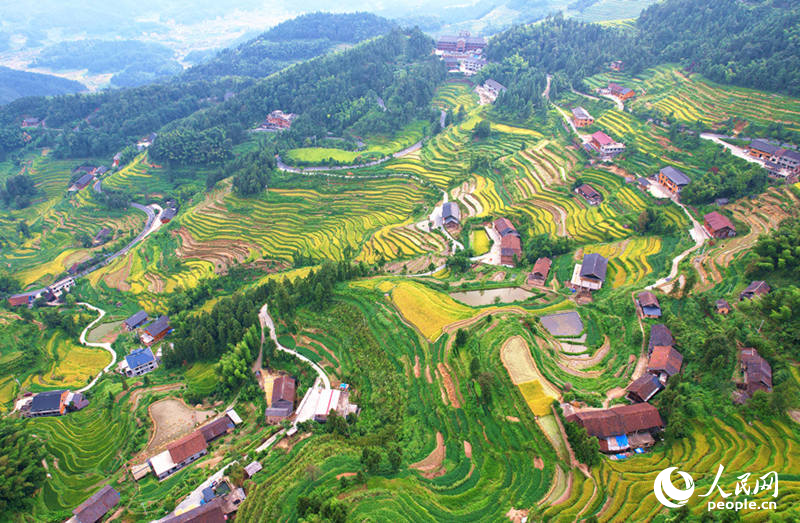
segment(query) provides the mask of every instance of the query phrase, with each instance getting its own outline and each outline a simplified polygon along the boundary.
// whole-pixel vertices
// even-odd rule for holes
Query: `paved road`
[[[84,329],[80,335],[80,343],[86,346],[102,348],[106,350],[111,354],[112,358],[111,362],[87,385],[76,392],[84,392],[89,390],[95,385],[102,375],[110,370],[116,362],[117,356],[110,343],[106,342],[89,342],[86,340],[86,336],[89,330],[95,326],[105,315],[106,311],[85,302],[79,302],[78,305],[84,306],[91,310],[99,313],[99,316]]]
[[[164,211],[158,204],[151,204],[147,206],[132,202],[131,206],[147,214],[147,220],[144,228],[129,244],[119,251],[109,256],[106,260],[107,264],[117,258],[126,254],[137,244],[149,235],[157,230],[161,225],[161,221],[157,218]]]
[[[739,147],[737,147],[723,140],[725,138],[731,138],[727,136],[711,133],[701,133],[699,138],[709,140],[729,150],[735,156],[752,163],[755,163],[763,167],[765,165],[763,161],[749,155],[746,151]]]
[[[444,129],[446,125],[446,120],[447,114],[445,110],[441,110],[440,117],[440,129]]]

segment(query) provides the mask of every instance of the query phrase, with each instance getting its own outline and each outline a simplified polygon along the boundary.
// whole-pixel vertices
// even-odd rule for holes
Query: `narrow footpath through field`
[[[85,302],[79,302],[78,305],[84,306],[91,310],[99,313],[98,317],[88,325],[84,329],[80,335],[79,342],[85,346],[102,348],[106,350],[110,353],[112,358],[110,363],[102,370],[98,374],[89,384],[77,391],[82,393],[91,389],[98,381],[102,375],[110,370],[116,362],[117,355],[109,342],[88,342],[86,339],[87,332],[98,323],[105,315],[106,311]]]

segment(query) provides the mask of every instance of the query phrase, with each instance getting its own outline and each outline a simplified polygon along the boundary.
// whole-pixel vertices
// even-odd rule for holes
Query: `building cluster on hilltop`
[[[483,55],[483,51],[488,43],[484,37],[474,37],[468,32],[463,32],[457,36],[443,35],[437,40],[435,52],[445,63],[449,71],[454,72],[460,72],[468,76],[471,76],[481,70],[487,63]]]

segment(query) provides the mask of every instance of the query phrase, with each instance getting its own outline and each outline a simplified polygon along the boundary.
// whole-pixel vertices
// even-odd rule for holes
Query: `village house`
[[[442,210],[442,223],[445,228],[455,228],[460,225],[461,213],[457,202],[449,201],[444,203]]]
[[[616,97],[622,101],[627,100],[635,96],[635,91],[627,87],[625,87],[615,83],[608,83],[608,90],[611,95]]]
[[[479,71],[488,64],[487,60],[483,58],[479,57],[466,56],[466,57],[457,58],[460,64],[460,71],[469,76],[473,75]]]
[[[168,445],[166,450],[147,460],[158,480],[162,480],[207,454],[207,444],[205,439],[200,431],[195,431],[190,434]]]
[[[126,331],[132,331],[134,330],[143,324],[148,320],[148,316],[145,310],[141,310],[136,313],[125,320],[124,320],[123,324]]]
[[[226,416],[230,419],[234,426],[237,426],[242,423],[242,419],[241,418],[238,414],[233,408],[229,408],[226,412]]]
[[[81,410],[90,404],[83,394],[79,392],[74,392],[67,390],[54,390],[38,393],[20,406],[20,411],[24,417],[60,416],[70,412]]]
[[[724,299],[717,300],[715,305],[716,309],[719,314],[726,315],[730,313],[731,308],[729,303]]]
[[[83,189],[89,185],[94,181],[95,177],[91,172],[87,172],[81,176],[69,187],[68,192],[77,192]]]
[[[521,241],[518,235],[509,234],[502,237],[501,236],[500,249],[501,254],[500,261],[502,265],[515,266],[517,262],[522,256],[522,252]]]
[[[448,72],[457,72],[459,69],[459,61],[458,57],[450,55],[446,55],[442,57]]]
[[[30,408],[28,411],[28,417],[59,416],[66,413],[66,400],[69,392],[66,390],[53,390],[36,394],[33,398],[30,404]]]
[[[572,278],[570,282],[571,286],[577,290],[583,290],[594,291],[599,290],[602,286],[606,277],[608,260],[599,254],[595,253],[585,254],[582,263],[575,265]]]
[[[358,406],[349,402],[349,391],[340,389],[324,389],[318,388],[313,391],[312,395],[309,399],[310,404],[316,405],[313,418],[316,422],[325,423],[331,411],[335,411],[339,416],[346,417],[350,414],[357,414],[359,410]]]
[[[487,79],[483,86],[484,88],[496,98],[500,93],[508,91],[506,87],[498,82],[492,79]]]
[[[648,354],[652,353],[653,349],[658,346],[662,346],[671,347],[675,345],[675,342],[670,330],[663,324],[653,324],[650,329],[650,334],[648,346]]]
[[[123,153],[119,152],[113,156],[112,161],[112,168],[117,169],[115,168],[119,168],[121,159],[122,159],[122,154]]]
[[[751,141],[747,149],[747,151],[752,157],[763,160],[770,160],[773,156],[780,148],[780,146],[765,140],[757,139]]]
[[[582,107],[576,107],[572,109],[572,113],[573,117],[572,120],[575,126],[579,128],[585,127],[593,124],[595,120],[588,112],[587,110]]]
[[[720,239],[732,237],[736,235],[735,227],[730,219],[716,211],[714,211],[707,214],[705,214],[703,219],[705,228],[712,237]]]
[[[619,142],[615,142],[612,138],[602,131],[597,131],[591,135],[591,138],[589,144],[592,147],[604,157],[610,157],[619,154],[625,150],[625,145]]]
[[[768,393],[772,391],[772,372],[771,367],[767,361],[753,348],[741,348],[738,353],[738,357],[739,367],[743,377],[742,381],[737,383],[737,388],[742,392],[734,397],[738,402],[742,403],[752,396],[757,390],[762,390]]]
[[[437,51],[446,52],[452,52],[465,53],[473,51],[481,51],[486,47],[487,43],[486,39],[482,37],[474,37],[465,32],[458,36],[442,36],[437,40],[436,47]]]
[[[176,216],[178,211],[176,207],[170,206],[163,210],[159,217],[162,224],[168,223]]]
[[[602,202],[603,198],[601,194],[591,186],[587,184],[582,184],[575,189],[575,192],[582,196],[590,205],[598,205]]]
[[[263,469],[261,463],[257,461],[252,462],[243,468],[248,478],[251,478],[257,473]]]
[[[668,166],[660,169],[658,176],[658,182],[674,194],[678,194],[685,186],[689,184],[691,180],[684,173],[672,166]]]
[[[141,347],[132,351],[118,364],[118,371],[122,374],[128,377],[140,376],[148,373],[154,370],[158,367],[158,361],[149,347]]]
[[[643,375],[631,383],[626,390],[627,390],[626,398],[633,403],[640,403],[647,402],[660,391],[665,387],[660,381],[657,376],[648,373]]]
[[[140,337],[142,343],[149,347],[162,339],[172,331],[172,329],[169,325],[169,318],[166,316],[160,316],[159,318],[145,327]]]
[[[32,117],[22,119],[21,126],[23,128],[40,127],[44,127],[44,122],[38,118]]]
[[[137,151],[141,152],[142,151],[150,147],[153,143],[157,137],[157,133],[151,132],[150,134],[143,138],[138,141],[136,145]]]
[[[31,292],[16,294],[9,297],[8,300],[10,306],[30,306],[36,298],[37,292],[32,290]]]
[[[519,233],[507,218],[503,217],[496,219],[493,223],[493,227],[497,233],[501,238],[500,246],[501,256],[500,263],[504,265],[514,266],[522,255],[522,251]]]
[[[161,520],[162,523],[223,523],[233,520],[233,515],[246,498],[246,494],[242,488],[232,488],[229,479],[225,478],[202,490],[201,504],[186,511],[169,516]]]
[[[546,257],[537,258],[532,271],[528,276],[528,284],[530,285],[543,286],[545,283],[552,265],[552,260]]]
[[[653,348],[649,355],[647,367],[647,372],[658,377],[659,381],[663,384],[667,383],[668,378],[679,373],[682,365],[683,357],[681,353],[671,346],[659,345]]]
[[[280,110],[275,110],[270,112],[266,120],[267,123],[275,128],[286,129],[290,128],[297,115],[292,113],[286,113]]]
[[[659,302],[654,294],[649,291],[642,291],[637,296],[636,302],[640,313],[643,318],[659,318],[662,314]]]
[[[118,492],[110,486],[106,485],[72,511],[73,517],[69,519],[67,523],[95,523],[100,520],[112,509],[120,502],[120,496]]]
[[[608,409],[581,411],[566,416],[567,421],[576,423],[585,428],[590,436],[598,437],[601,452],[613,454],[652,446],[655,442],[652,433],[663,429],[665,425],[657,409],[648,403],[637,403],[629,405],[616,406]]]
[[[76,283],[74,277],[67,277],[52,284],[46,288],[47,291],[57,298],[64,294],[69,292],[71,288],[75,286]]]
[[[616,61],[612,61],[610,65],[610,69],[614,71],[620,72],[624,70],[624,65],[623,61],[619,60],[614,60]]]
[[[268,423],[277,423],[291,416],[294,410],[294,404],[296,392],[296,382],[294,378],[289,376],[281,376],[273,380],[272,390],[271,403],[265,412],[266,419]]]
[[[234,424],[230,418],[226,415],[202,426],[199,430],[205,439],[206,443],[208,443],[221,436],[230,432],[234,429]]]
[[[739,294],[739,300],[742,301],[746,299],[748,300],[765,295],[771,292],[771,287],[764,281],[754,281]]]

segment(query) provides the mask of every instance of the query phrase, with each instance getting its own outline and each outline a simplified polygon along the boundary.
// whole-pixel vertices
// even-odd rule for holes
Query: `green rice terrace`
[[[173,82],[101,93],[131,114],[124,131],[102,120],[107,102],[93,94],[12,102],[0,112],[0,523],[66,521],[99,498],[112,501],[98,521],[192,521],[191,515],[242,522],[469,521],[603,522],[796,521],[800,516],[800,181],[800,98],[788,88],[779,92],[741,80],[739,61],[727,60],[731,85],[715,82],[720,65],[667,61],[655,35],[639,61],[618,59],[638,56],[630,40],[649,20],[632,18],[644,2],[599,1],[571,3],[569,15],[494,35],[482,53],[490,63],[473,76],[446,70],[424,33],[405,29],[335,46],[335,51],[262,78],[239,76],[209,61],[207,79],[175,87],[188,95],[160,93]],[[14,148],[12,139],[38,109],[49,127],[26,127]],[[625,101],[607,93],[609,82],[635,90]],[[683,46],[709,22],[680,31]],[[78,167],[103,165],[84,185]],[[77,140],[84,131],[107,138],[107,143]],[[580,106],[592,115],[583,123],[571,115]],[[163,121],[141,111],[151,104],[162,112]],[[282,114],[288,123],[252,125]],[[575,19],[606,20],[600,25],[580,25]],[[571,56],[583,45],[585,64]]]

